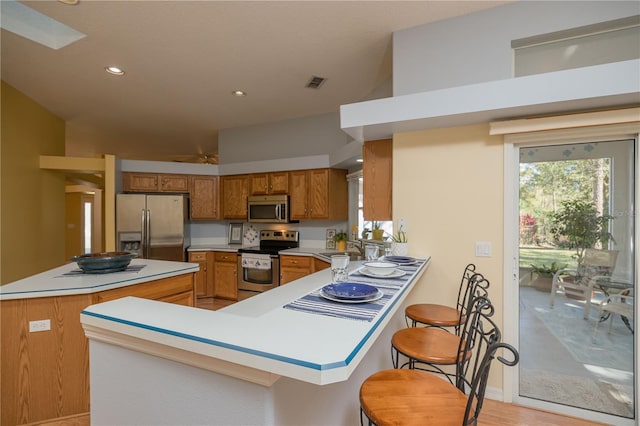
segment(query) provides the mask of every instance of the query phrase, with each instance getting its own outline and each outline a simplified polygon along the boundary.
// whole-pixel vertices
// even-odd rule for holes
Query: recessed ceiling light
[[[125,71],[122,69],[118,67],[114,66],[109,66],[104,69],[109,73],[111,74],[120,76],[125,74]]]
[[[238,97],[242,97],[247,95],[247,93],[241,90],[234,90],[232,93],[233,95]]]
[[[61,3],[68,5],[77,5],[79,2],[79,0],[57,0]]]
[[[358,158],[357,157],[356,162],[361,163],[363,162],[363,159],[362,158]]]

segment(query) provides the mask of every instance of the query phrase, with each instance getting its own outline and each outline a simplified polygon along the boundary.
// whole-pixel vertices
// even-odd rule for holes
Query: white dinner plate
[[[378,300],[383,297],[383,293],[379,290],[375,295],[369,298],[361,299],[346,299],[338,298],[331,296],[327,294],[321,289],[319,293],[320,296],[328,300],[343,303],[365,303],[372,302]]]
[[[369,277],[376,278],[397,278],[405,275],[406,273],[407,272],[397,269],[395,269],[392,273],[387,275],[383,275],[377,274],[372,271],[366,267],[361,267],[358,272]]]

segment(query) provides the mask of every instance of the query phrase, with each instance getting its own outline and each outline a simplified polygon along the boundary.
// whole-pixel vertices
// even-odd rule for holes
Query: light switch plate
[[[492,246],[491,242],[487,242],[479,241],[475,243],[475,253],[476,257],[491,257],[492,255]]]

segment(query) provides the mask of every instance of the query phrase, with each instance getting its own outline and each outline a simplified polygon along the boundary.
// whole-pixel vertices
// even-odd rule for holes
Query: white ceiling
[[[56,1],[24,1],[20,2],[85,34],[85,38],[58,50],[54,50],[2,29],[1,37],[2,79],[67,122],[67,156],[98,156],[107,152],[126,159],[171,161],[195,159],[197,154],[217,152],[217,134],[220,129],[239,127],[338,111],[340,105],[362,100],[391,76],[391,36],[393,31],[476,11],[505,3],[487,1],[200,1],[112,1],[80,0],[76,6]],[[319,90],[304,88],[311,76],[320,76],[328,79]],[[109,75],[103,69],[109,65],[117,65],[127,72],[122,78]],[[230,92],[237,89],[247,91],[247,97],[233,97]]]

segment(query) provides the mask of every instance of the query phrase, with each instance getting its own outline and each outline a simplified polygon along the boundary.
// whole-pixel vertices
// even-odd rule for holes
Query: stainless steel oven
[[[279,251],[285,249],[294,248],[299,246],[299,233],[296,231],[264,230],[260,232],[260,246],[254,247],[242,248],[238,250],[238,290],[261,292],[269,290],[279,286],[280,282],[280,268]]]

